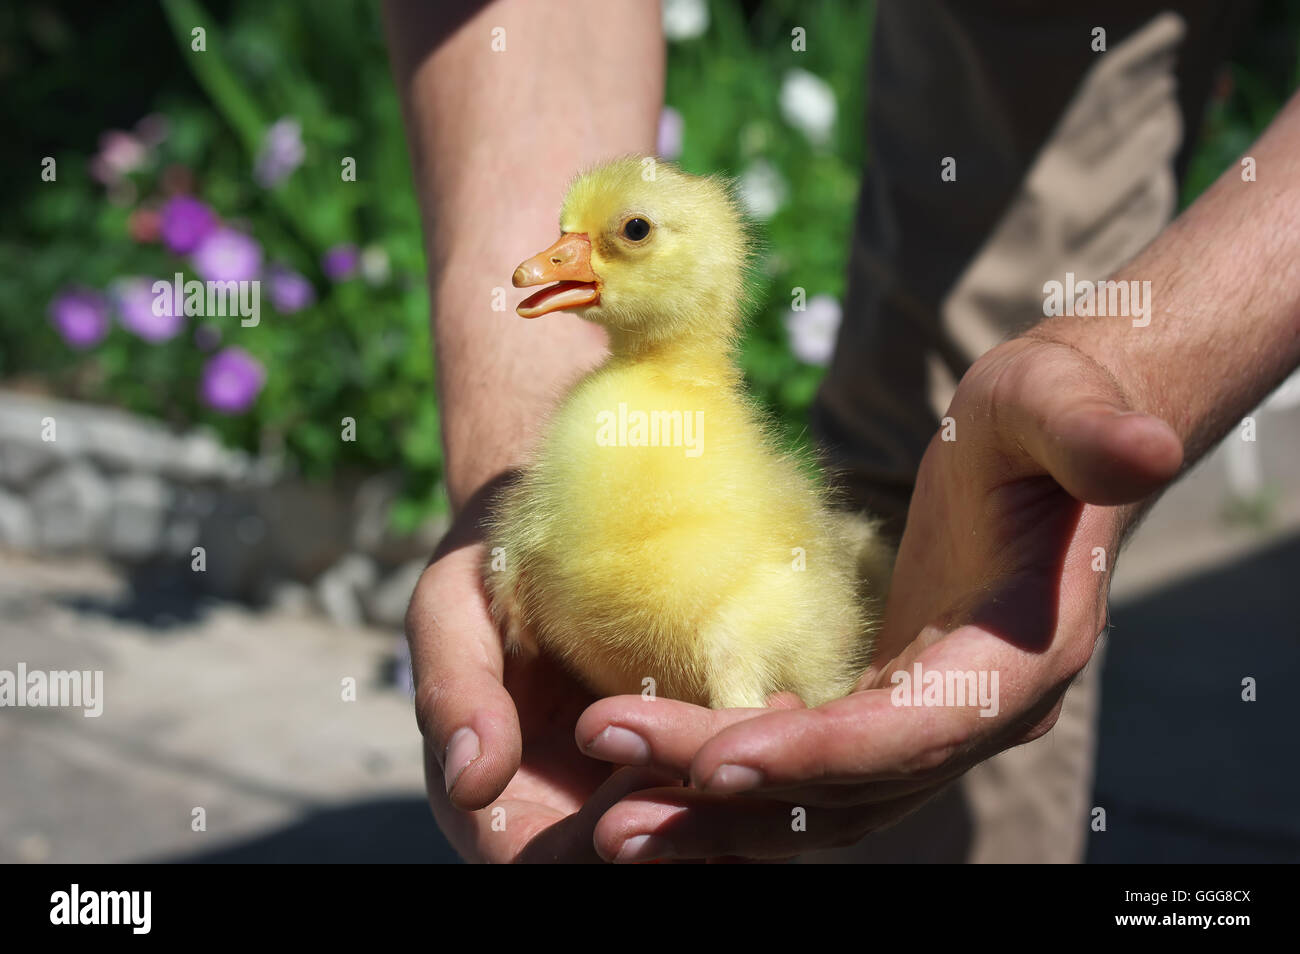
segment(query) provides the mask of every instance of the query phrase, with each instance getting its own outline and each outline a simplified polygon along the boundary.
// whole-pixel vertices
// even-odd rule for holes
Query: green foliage
[[[737,3],[712,3],[710,30],[702,37],[671,45],[665,102],[682,114],[685,125],[680,163],[688,172],[740,175],[749,164],[762,159],[777,169],[788,190],[784,204],[759,230],[762,254],[757,273],[760,304],[752,318],[741,358],[752,391],[776,414],[791,440],[797,440],[805,425],[806,411],[824,371],[798,361],[790,352],[784,320],[791,306],[792,288],[804,288],[808,298],[825,293],[842,299],[860,169],[865,156],[864,127],[866,61],[873,13],[871,3],[805,3],[784,0],[762,4],[752,20],[745,22]],[[838,104],[833,139],[821,149],[785,122],[778,102],[782,78],[794,68],[813,73],[831,86]],[[807,48],[796,52],[791,31],[803,27]]]
[[[58,159],[58,183],[32,185],[31,150],[8,150],[0,159],[0,194],[8,213],[0,224],[0,380],[123,406],[182,426],[207,425],[236,447],[281,450],[305,474],[323,479],[344,471],[400,468],[408,482],[395,521],[407,527],[441,506],[442,455],[429,338],[422,241],[399,109],[389,75],[377,4],[371,1],[161,0],[159,7],[20,2],[0,13],[0,80],[9,80],[0,119],[27,121],[35,154]],[[785,201],[760,229],[759,295],[741,359],[751,386],[796,443],[822,371],[792,356],[785,325],[793,288],[842,298],[864,143],[867,59],[873,9],[871,3],[713,0],[706,34],[670,44],[666,100],[685,120],[681,164],[690,172],[741,175],[756,163],[766,163],[784,183]],[[235,319],[217,319],[225,344],[238,344],[267,367],[266,387],[247,414],[227,417],[203,406],[196,389],[205,357],[189,329],[168,343],[149,345],[117,326],[89,353],[71,351],[44,317],[50,299],[71,283],[104,289],[121,276],[168,277],[191,268],[156,243],[131,238],[132,212],[161,202],[178,168],[185,171],[194,193],[261,243],[268,259],[306,274],[316,290],[317,304],[288,316],[275,313],[264,296],[261,325],[242,329]],[[1300,14],[1274,3],[1268,13],[1271,42],[1266,67],[1233,65],[1231,91],[1220,88],[1207,115],[1205,140],[1191,158],[1185,196],[1189,201],[1233,161],[1275,113],[1297,79],[1294,57]],[[150,111],[166,117],[170,133],[143,166],[111,195],[90,174],[97,138],[109,128],[127,129]],[[834,91],[838,111],[831,139],[819,147],[787,122],[780,104],[781,81],[796,68],[816,75]],[[286,181],[268,191],[251,174],[265,130],[283,116],[301,123],[306,160]],[[321,272],[321,254],[340,242],[382,250],[392,266],[388,278],[333,283]],[[192,27],[205,27],[207,53],[191,51]],[[355,443],[338,439],[344,416],[357,420]],[[357,181],[342,182],[340,158],[356,159]],[[794,28],[805,30],[806,51],[791,48]]]
[[[234,446],[282,451],[307,477],[326,478],[341,471],[401,468],[407,480],[407,497],[397,516],[407,526],[442,504],[437,492],[442,474],[418,208],[414,200],[401,117],[388,70],[377,5],[363,0],[331,3],[328,17],[310,3],[235,3],[217,20],[194,0],[164,0],[161,6],[174,38],[164,48],[171,74],[152,101],[142,101],[137,117],[152,109],[166,117],[171,131],[144,167],[131,174],[118,205],[88,173],[95,140],[70,142],[57,151],[58,182],[27,190],[20,199],[19,224],[0,231],[0,377],[39,383],[61,393],[112,403],[184,426],[208,425]],[[261,324],[242,328],[237,318],[189,319],[186,332],[162,344],[147,344],[116,325],[102,343],[84,355],[67,348],[43,315],[49,302],[67,284],[105,289],[120,276],[196,277],[189,263],[155,242],[133,242],[128,225],[133,210],[158,206],[177,167],[189,170],[195,194],[263,246],[267,262],[283,263],[310,278],[317,303],[290,315],[275,313],[263,287]],[[196,390],[205,356],[193,341],[192,326],[206,321],[219,328],[223,341],[251,352],[267,369],[266,387],[247,414],[227,417],[202,405]],[[294,117],[301,124],[305,162],[280,185],[263,190],[250,174],[265,130],[280,117]],[[386,280],[330,282],[319,265],[326,249],[346,242],[380,252],[391,265]],[[356,441],[339,440],[344,416],[356,419]],[[205,28],[206,52],[190,50],[193,26]],[[342,181],[341,158],[356,159],[357,181]],[[160,54],[156,47],[122,52],[123,61]]]
[[[1236,54],[1223,70],[1211,95],[1199,139],[1189,161],[1182,192],[1182,205],[1188,205],[1210,186],[1229,166],[1233,166],[1264,130],[1300,83],[1300,6],[1285,0],[1265,0],[1257,7],[1257,21],[1242,41]]]

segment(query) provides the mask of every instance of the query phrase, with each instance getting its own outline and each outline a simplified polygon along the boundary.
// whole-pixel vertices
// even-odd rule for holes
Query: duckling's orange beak
[[[551,247],[520,264],[514,273],[512,281],[515,287],[528,287],[548,283],[556,283],[528,297],[517,306],[517,313],[526,318],[533,318],[553,312],[578,308],[599,302],[599,284],[591,266],[591,243],[586,233],[563,233]]]

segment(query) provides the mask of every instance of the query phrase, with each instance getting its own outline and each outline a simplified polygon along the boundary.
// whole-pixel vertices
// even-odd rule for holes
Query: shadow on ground
[[[1298,862],[1300,856],[1300,761],[1296,757],[1296,686],[1300,681],[1300,627],[1296,595],[1300,588],[1300,538],[1293,538],[1231,565],[1195,576],[1114,608],[1105,665],[1098,762],[1093,804],[1106,810],[1106,831],[1089,833],[1089,862]],[[424,799],[395,797],[311,812],[291,825],[214,851],[159,860],[205,863],[453,862],[457,857],[438,831]],[[1257,701],[1242,700],[1244,679],[1255,681]]]
[[[1300,540],[1297,536],[1238,562],[1189,578],[1114,609],[1104,672],[1098,765],[1093,804],[1106,810],[1107,831],[1090,833],[1089,862],[1300,862],[1300,747],[1296,743],[1300,665]],[[1254,679],[1258,701],[1243,701],[1244,679]]]
[[[171,568],[144,567],[132,569],[129,576],[129,584],[123,593],[113,597],[76,594],[57,597],[54,602],[76,612],[98,615],[123,623],[139,624],[149,635],[167,635],[170,631],[197,623],[219,600],[195,587],[192,573]]]
[[[288,826],[210,852],[148,860],[161,862],[198,863],[445,863],[458,861],[456,854],[437,829],[428,804],[423,798],[396,798],[366,800],[337,808],[312,812]]]

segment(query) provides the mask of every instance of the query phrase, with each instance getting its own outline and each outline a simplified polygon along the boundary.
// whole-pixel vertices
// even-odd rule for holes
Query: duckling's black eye
[[[651,229],[651,225],[646,219],[638,217],[634,217],[627,220],[624,224],[622,230],[623,236],[629,240],[635,242],[643,241],[649,234]]]

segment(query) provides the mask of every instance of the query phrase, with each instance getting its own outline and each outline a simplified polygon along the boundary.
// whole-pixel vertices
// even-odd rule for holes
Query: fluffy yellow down
[[[893,558],[865,520],[831,510],[824,491],[774,442],[745,393],[731,351],[741,320],[749,243],[726,183],[687,175],[665,164],[629,157],[594,169],[576,179],[563,206],[561,230],[588,234],[601,300],[578,314],[609,329],[612,353],[608,361],[577,384],[556,413],[530,467],[505,495],[491,522],[485,580],[494,612],[513,648],[538,649],[557,657],[598,694],[640,693],[652,685],[654,694],[714,707],[761,706],[774,691],[791,690],[812,706],[846,694],[868,662],[873,626]],[[627,242],[619,231],[630,216],[644,217],[653,227],[645,242]]]

